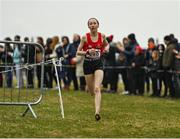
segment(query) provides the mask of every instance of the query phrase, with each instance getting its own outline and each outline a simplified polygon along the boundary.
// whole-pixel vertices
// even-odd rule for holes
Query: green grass
[[[62,119],[60,113],[58,97],[58,91],[46,91],[42,102],[38,105],[33,107],[33,108],[39,118],[36,119],[35,120],[29,112],[25,117],[21,117],[21,114],[25,111],[25,107],[4,106],[0,106],[0,136],[1,138],[10,137],[10,138],[15,137],[17,138],[22,137],[78,137],[78,138],[85,137],[104,137],[102,138],[131,137],[180,137],[180,100],[166,99],[136,96],[127,96],[119,94],[107,94],[103,93],[102,100],[102,106],[101,113],[102,119],[98,122],[95,121],[94,116],[94,97],[90,96],[90,94],[83,92],[63,92],[63,97],[65,113],[65,119]]]

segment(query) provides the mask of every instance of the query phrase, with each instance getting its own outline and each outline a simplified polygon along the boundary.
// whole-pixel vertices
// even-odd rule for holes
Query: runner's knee
[[[95,87],[94,92],[96,93],[94,94],[99,93],[100,93],[100,87]]]

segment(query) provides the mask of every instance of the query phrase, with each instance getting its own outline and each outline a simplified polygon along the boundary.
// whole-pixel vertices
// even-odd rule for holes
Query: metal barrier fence
[[[22,117],[26,115],[29,110],[36,119],[37,117],[35,113],[32,108],[32,106],[39,104],[41,102],[43,95],[44,70],[44,57],[45,53],[44,49],[40,44],[34,43],[23,42],[7,41],[0,41],[0,59],[1,63],[0,68],[0,105],[9,106],[9,105],[20,106],[25,106],[27,107],[25,111],[22,115]],[[39,57],[40,61],[38,63],[37,61],[37,57]],[[38,80],[38,84],[35,79],[37,75]]]

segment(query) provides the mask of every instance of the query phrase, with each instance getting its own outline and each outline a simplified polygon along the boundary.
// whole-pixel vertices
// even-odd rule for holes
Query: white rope
[[[21,68],[16,68],[16,66],[8,66],[10,65],[6,66],[0,66],[1,67],[7,68],[10,67],[11,69],[3,71],[0,72],[1,73],[11,72],[17,70],[25,69],[29,70],[35,66],[45,64],[45,65],[48,64],[54,63],[53,62],[52,63],[53,59],[49,60],[47,60],[47,61],[34,64],[26,64],[19,67]],[[59,58],[61,59],[57,59],[56,58],[55,63],[57,62],[62,61],[63,58]],[[60,66],[62,66],[62,62],[61,64],[56,65],[58,64],[55,65],[62,67]]]
[[[40,65],[44,63],[45,65],[50,64],[54,63],[53,62],[53,59],[49,59],[51,60],[47,60],[47,61],[34,64],[28,64],[28,63],[24,65],[19,68],[16,68],[16,66],[8,66],[10,65],[0,66],[0,67],[11,68],[11,69],[3,71],[0,72],[1,73],[11,72],[17,70],[25,69],[29,70],[35,66]],[[55,59],[55,63],[56,67],[60,67],[60,70],[62,70],[62,66],[63,67],[69,68],[76,67],[76,65],[62,65],[62,61],[65,59],[62,57],[58,59]],[[132,67],[130,66],[104,66],[104,69],[132,69]],[[142,66],[141,68],[148,72],[153,71],[152,69],[146,66]],[[172,73],[176,73],[176,71],[171,70],[167,70],[166,72]],[[155,70],[159,73],[163,72],[166,70]]]

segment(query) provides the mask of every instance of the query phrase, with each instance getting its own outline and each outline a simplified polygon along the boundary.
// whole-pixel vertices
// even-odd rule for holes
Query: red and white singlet
[[[86,35],[87,41],[84,45],[83,47],[83,51],[87,51],[88,49],[92,49],[92,48],[96,49],[96,53],[93,55],[89,55],[88,58],[98,58],[99,57],[100,58],[104,50],[103,42],[102,38],[102,34],[98,32],[98,40],[95,42],[93,42],[91,38],[90,33],[87,33]]]

